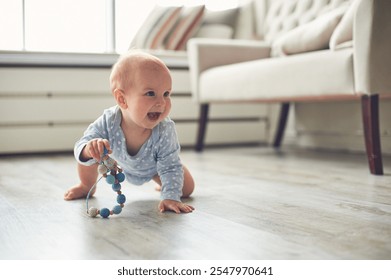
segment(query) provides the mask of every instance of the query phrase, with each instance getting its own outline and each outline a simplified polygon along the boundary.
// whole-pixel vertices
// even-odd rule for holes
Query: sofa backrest
[[[253,14],[251,15],[253,22],[252,30],[253,34],[253,39],[260,39],[268,42],[272,42],[280,36],[298,26],[302,25],[315,19],[320,15],[338,7],[342,5],[346,5],[352,0],[253,0],[252,2],[243,4],[244,10],[249,8],[245,5],[252,5]],[[245,38],[241,29],[245,28],[249,29],[249,12],[242,12],[238,20],[237,33],[236,38]],[[250,39],[247,30],[246,36]]]

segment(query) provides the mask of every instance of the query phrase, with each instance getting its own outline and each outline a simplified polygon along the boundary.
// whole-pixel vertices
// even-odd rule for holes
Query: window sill
[[[60,53],[42,52],[2,51],[0,54],[0,67],[12,66],[13,67],[27,67],[31,66],[36,67],[105,67],[110,67],[118,59],[118,54],[107,54],[73,53]]]
[[[89,68],[110,68],[115,63],[119,56],[119,54],[114,53],[110,54],[98,53],[66,53],[44,52],[5,51],[0,51],[0,67],[66,67]],[[187,58],[185,57],[175,57],[156,54],[159,57],[164,61],[169,68],[174,69],[188,69]]]

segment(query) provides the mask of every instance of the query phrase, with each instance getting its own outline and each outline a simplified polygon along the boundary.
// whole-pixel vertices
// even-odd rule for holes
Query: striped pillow
[[[172,7],[156,6],[148,16],[136,35],[131,44],[130,48],[151,49],[159,49],[164,48],[164,41],[172,29],[175,24],[178,20],[181,14],[182,7]]]
[[[168,50],[185,50],[188,39],[197,31],[200,26],[202,22],[205,6],[201,4],[201,6],[188,7],[184,7],[182,10],[180,19],[167,39],[166,48]]]

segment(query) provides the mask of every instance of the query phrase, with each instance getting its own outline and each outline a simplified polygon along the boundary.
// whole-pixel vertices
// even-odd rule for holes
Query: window
[[[92,52],[96,53],[105,52],[106,48],[106,11],[105,0],[29,0],[25,0],[25,50],[41,51],[76,52]]]
[[[237,5],[238,0],[145,0],[139,1],[125,0],[0,0],[0,50],[55,52],[102,53],[121,53],[129,47],[131,41],[155,4],[166,5],[193,5],[206,3],[207,7],[212,9],[227,8]]]
[[[22,1],[14,0],[0,0],[0,49],[7,50],[21,50],[23,45],[23,16]]]
[[[116,50],[118,53],[122,53],[128,49],[133,38],[136,34],[138,30],[150,12],[158,1],[154,0],[131,1],[127,0],[115,0],[115,24]]]

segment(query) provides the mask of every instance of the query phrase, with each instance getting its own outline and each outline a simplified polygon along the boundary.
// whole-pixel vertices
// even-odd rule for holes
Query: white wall
[[[302,103],[296,104],[295,127],[296,138],[295,143],[302,147],[342,150],[354,152],[365,152],[361,110],[361,104],[359,100],[357,101],[348,101],[335,103],[333,102],[311,103]],[[391,154],[391,99],[380,99],[380,127],[382,150],[383,154]]]

